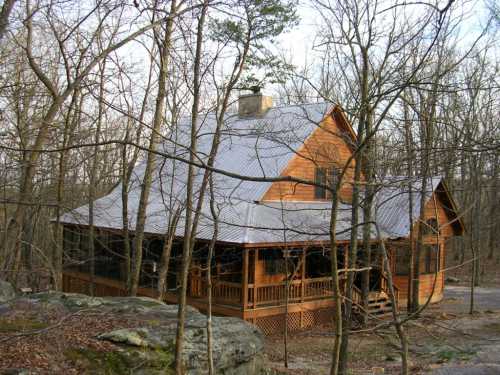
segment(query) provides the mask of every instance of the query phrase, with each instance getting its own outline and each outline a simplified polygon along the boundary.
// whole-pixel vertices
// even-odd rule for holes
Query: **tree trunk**
[[[6,32],[9,22],[9,17],[12,10],[16,1],[17,0],[5,0],[3,4],[2,8],[0,12],[0,42],[1,42]]]
[[[175,0],[172,0],[170,10],[169,18],[167,19],[165,31],[162,42],[156,41],[159,43],[160,57],[160,71],[158,81],[158,87],[153,124],[150,137],[146,163],[144,174],[142,182],[142,187],[139,201],[134,240],[132,266],[132,274],[129,294],[135,297],[138,288],[142,263],[144,233],[147,214],[147,209],[149,196],[152,183],[156,157],[155,153],[160,136],[161,126],[165,107],[166,91],[166,81],[168,74],[168,69],[171,45],[171,41],[174,25],[174,19],[176,12],[177,4]]]

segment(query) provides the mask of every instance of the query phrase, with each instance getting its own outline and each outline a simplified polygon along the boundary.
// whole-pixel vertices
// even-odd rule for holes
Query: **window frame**
[[[411,247],[409,246],[399,246],[395,248],[394,257],[395,257],[394,266],[394,274],[397,276],[408,276],[410,267],[409,263],[411,259]],[[402,270],[397,266],[400,264],[402,258],[405,266],[404,270]]]
[[[422,231],[423,235],[439,235],[441,232],[439,228],[439,223],[437,219],[438,218],[433,217],[426,220]]]
[[[439,244],[423,244],[421,248],[421,261],[419,267],[419,273],[423,275],[434,274],[440,271],[440,248]]]
[[[316,184],[328,185],[333,188],[336,180],[339,174],[338,168],[334,166],[330,166],[328,167],[316,167],[315,170],[314,180]],[[314,199],[325,200],[331,198],[331,193],[327,189],[317,185],[314,185]]]

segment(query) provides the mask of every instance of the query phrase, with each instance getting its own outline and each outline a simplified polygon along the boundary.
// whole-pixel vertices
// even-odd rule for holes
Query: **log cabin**
[[[226,116],[222,125],[220,144],[213,174],[213,198],[207,192],[202,206],[189,275],[188,303],[202,311],[207,309],[207,256],[209,243],[217,231],[215,249],[211,262],[213,314],[238,317],[255,324],[267,334],[282,332],[285,322],[285,299],[287,299],[287,325],[290,331],[332,322],[333,290],[329,252],[330,192],[322,187],[337,178],[341,169],[346,168],[340,191],[340,203],[336,226],[339,249],[338,266],[345,269],[351,237],[352,189],[356,135],[340,106],[323,103],[273,107],[272,100],[259,92],[240,97],[238,111]],[[409,212],[408,178],[389,177],[378,179],[374,203],[374,219],[381,231],[381,238],[373,233],[369,244],[362,244],[359,230],[360,252],[370,247],[372,261],[370,273],[370,313],[385,314],[390,306],[385,269],[378,245],[383,240],[388,250],[398,304],[406,305],[410,253],[416,244],[410,237],[422,225],[424,234],[420,249],[420,300],[438,301],[443,298],[445,253],[449,238],[462,235],[464,228],[456,205],[444,180],[439,177],[431,177],[424,192],[419,178],[412,181],[413,211]],[[148,202],[139,295],[157,298],[158,276],[169,228],[174,235],[168,265],[165,299],[166,303],[176,303],[184,232],[186,182],[189,135],[189,121],[181,122],[165,137],[156,160],[151,191]],[[92,279],[95,295],[126,295],[126,273],[123,232],[122,185],[118,184],[111,192],[94,202],[95,259],[88,258],[89,206],[78,207],[60,218],[64,226],[63,245],[67,260],[63,277],[64,291],[88,293]],[[128,187],[128,223],[131,238],[133,236],[145,166],[144,161],[135,167]],[[206,162],[212,143],[217,117],[209,113],[199,122],[197,157]],[[199,189],[204,170],[196,167],[194,188],[195,203],[200,197]],[[290,181],[268,181],[276,176],[289,176],[318,183],[317,185]],[[353,296],[355,305],[362,299],[357,276]],[[217,212],[217,220],[212,214],[209,203],[212,198]],[[424,217],[420,217],[420,199],[424,196]],[[90,261],[94,263],[95,275],[90,278]],[[341,283],[345,284],[346,273],[340,273]],[[252,176],[244,180],[238,176]]]

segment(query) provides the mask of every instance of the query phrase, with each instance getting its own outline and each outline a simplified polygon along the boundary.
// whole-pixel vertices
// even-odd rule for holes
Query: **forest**
[[[141,296],[146,273],[155,273],[154,298],[165,301],[175,262],[176,313],[171,373],[187,373],[181,358],[189,343],[189,298],[193,292],[192,269],[202,268],[206,313],[207,374],[221,373],[217,367],[212,328],[212,306],[216,301],[212,261],[217,256],[224,226],[223,211],[235,198],[216,189],[224,177],[240,184],[287,184],[311,187],[329,208],[321,233],[329,240],[321,245],[331,261],[323,276],[331,277],[332,323],[320,334],[329,339],[319,352],[327,357],[323,368],[290,369],[302,339],[288,330],[289,299],[293,297],[293,282],[305,268],[296,252],[283,250],[285,262],[266,265],[268,273],[285,273],[281,305],[285,306],[283,333],[266,339],[266,358],[279,357],[279,373],[315,373],[348,374],[355,367],[357,331],[386,335],[399,359],[393,373],[426,373],[411,360],[419,355],[411,344],[419,340],[414,331],[426,316],[440,313],[439,308],[422,301],[420,280],[429,230],[424,222],[412,227],[414,209],[423,218],[430,181],[437,176],[446,182],[446,190],[453,198],[457,217],[446,224],[463,224],[463,235],[446,238],[446,254],[434,271],[472,293],[458,318],[474,313],[474,290],[498,289],[500,278],[500,68],[499,51],[500,5],[494,1],[303,0],[3,0],[0,17],[0,281],[8,282],[20,294],[65,290],[64,272],[84,267],[90,278],[89,295],[99,295],[95,282],[103,250],[112,259],[119,258],[124,287],[121,296]],[[340,151],[327,151],[335,168],[310,178],[279,172],[272,176],[264,172],[267,161],[257,153],[258,171],[219,167],[233,118],[238,115],[240,97],[262,92],[270,97],[275,108],[308,108],[321,102],[340,109],[355,133],[348,142],[352,153],[343,163],[336,163]],[[378,192],[391,187],[394,177],[410,198],[403,216],[410,221],[407,272],[409,287],[407,301],[399,307],[389,259],[392,253],[377,223]],[[377,242],[389,300],[393,307],[385,320],[374,322],[368,313],[370,273],[375,256],[370,241]],[[102,198],[114,191],[120,218],[118,247],[102,244]],[[67,248],[68,227],[65,214],[85,206],[86,230],[77,254]],[[157,262],[147,263],[152,244],[150,211],[160,197],[167,213],[157,236],[162,239]],[[300,156],[292,130],[267,131],[262,126],[254,139],[266,139]],[[6,342],[20,341],[40,327],[3,337],[2,302],[0,298],[0,357]],[[285,216],[294,213],[280,197],[274,202],[281,212],[283,231],[299,229],[285,223]],[[183,187],[178,191],[163,181],[159,168]],[[237,262],[239,267],[260,260],[256,254]],[[211,223],[209,237],[199,240],[208,219]],[[64,317],[41,331],[61,328]],[[441,228],[429,228],[440,244]],[[45,373],[71,373],[63,368],[52,372],[47,364]],[[355,320],[352,311],[359,304],[361,317]],[[265,226],[265,218],[257,218],[254,226]],[[159,175],[162,190],[160,196],[155,189]],[[348,216],[348,230],[338,220]],[[369,363],[375,374],[379,366],[375,360]],[[340,251],[345,251],[345,263],[339,263]],[[500,296],[497,305],[483,310],[500,310]],[[0,370],[10,367],[0,359]],[[205,141],[209,121],[210,143]],[[275,353],[273,346],[284,347]]]

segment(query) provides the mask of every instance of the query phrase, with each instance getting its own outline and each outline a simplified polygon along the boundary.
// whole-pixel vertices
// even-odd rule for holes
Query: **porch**
[[[288,313],[288,325],[291,330],[306,328],[314,325],[331,323],[334,304],[329,250],[318,246],[251,248],[228,244],[221,244],[216,247],[214,256],[210,263],[212,278],[212,312],[217,315],[236,316],[256,324],[267,334],[283,331],[285,312]],[[119,255],[122,248],[122,240],[116,235],[101,231],[96,238],[96,254],[94,266],[96,273],[93,278],[95,296],[127,296],[123,259]],[[208,265],[206,244],[200,243],[195,249],[188,281],[188,303],[202,311],[207,311],[207,277]],[[157,285],[159,264],[163,242],[156,237],[151,237],[145,243],[141,282],[137,295],[158,298]],[[89,293],[91,280],[89,273],[88,262],[82,261],[75,267],[68,267],[64,274],[64,290],[72,292]],[[168,275],[165,303],[177,303],[178,280],[180,280],[181,243],[176,243],[172,249]],[[376,302],[373,313],[383,311],[383,305],[387,300],[387,281],[382,271],[382,263],[375,256],[374,261],[371,300]],[[79,258],[85,260],[85,248],[86,232],[81,228],[73,228],[71,237],[66,233],[65,247],[72,245],[74,255],[80,253]],[[347,244],[339,247],[338,267],[341,271],[347,263]],[[361,305],[361,291],[354,285],[352,298],[354,307]],[[339,273],[341,293],[345,294],[346,273]]]

